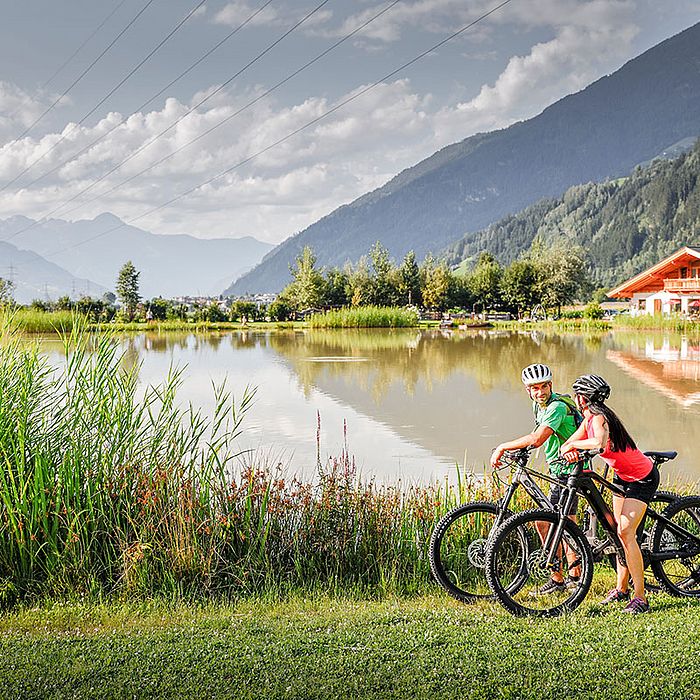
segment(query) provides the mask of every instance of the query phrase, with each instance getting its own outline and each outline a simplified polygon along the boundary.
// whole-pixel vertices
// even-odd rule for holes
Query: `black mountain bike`
[[[534,447],[504,452],[501,469],[511,469],[512,478],[502,498],[495,502],[483,501],[466,503],[454,508],[441,518],[433,530],[429,545],[429,558],[431,570],[436,581],[451,596],[465,604],[493,596],[486,577],[486,548],[490,537],[512,514],[511,505],[518,489],[522,487],[538,507],[551,510],[553,506],[545,494],[535,481],[534,476],[553,483],[559,483],[550,476],[528,468],[528,461]],[[607,556],[614,567],[616,560],[616,550],[601,530],[595,513],[588,509],[584,515],[586,535],[589,539],[597,560]],[[678,498],[675,494],[658,490],[651,507],[664,508]],[[663,453],[647,452],[657,465],[674,457],[676,453]],[[640,525],[640,539],[649,533],[643,533]],[[663,459],[657,455],[666,455]]]
[[[624,553],[613,514],[596,483],[618,495],[624,495],[620,489],[595,472],[583,470],[579,462],[569,477],[562,496],[563,510],[541,508],[512,515],[489,536],[485,554],[486,577],[493,594],[508,611],[516,615],[554,616],[574,609],[583,601],[590,587],[594,569],[594,545],[601,553],[611,546],[623,562]],[[661,588],[673,596],[700,597],[700,496],[678,497],[660,513],[649,507],[640,530],[643,534],[640,545],[646,566],[650,567]],[[562,513],[577,493],[584,498],[606,534],[604,539],[591,543],[582,529]],[[580,576],[571,586],[553,590],[547,584],[553,571],[563,571],[566,577],[568,567],[579,569]],[[676,452],[665,453],[647,453],[656,463],[676,457]],[[591,456],[596,453],[581,451],[582,456]],[[650,531],[645,526],[647,521],[653,522]]]

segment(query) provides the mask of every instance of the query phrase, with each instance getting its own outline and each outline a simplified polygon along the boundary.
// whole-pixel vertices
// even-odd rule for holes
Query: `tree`
[[[538,277],[537,290],[543,306],[550,308],[555,307],[559,314],[562,305],[571,303],[579,296],[587,296],[590,289],[589,277],[584,264],[584,252],[582,248],[565,244],[561,242],[554,245],[545,246],[542,241],[536,240],[532,245],[529,257],[536,265],[538,269]]]
[[[272,321],[287,321],[292,311],[291,305],[289,303],[281,294],[268,306],[268,312],[269,316]]]
[[[325,281],[322,274],[316,267],[317,258],[309,246],[305,246],[302,252],[297,256],[294,267],[290,266],[290,272],[294,280],[284,291],[285,296],[300,310],[319,307],[323,305],[325,300]]]
[[[371,291],[371,303],[380,306],[392,306],[396,304],[398,295],[396,289],[394,272],[395,267],[389,256],[388,250],[377,241],[372,248],[370,252],[370,257],[372,264]]]
[[[447,265],[444,261],[436,262],[432,255],[428,255],[420,268],[422,284],[422,297],[423,305],[427,308],[442,311],[449,307],[449,294],[451,279],[451,273]]]
[[[349,283],[348,273],[337,268],[333,268],[326,273],[326,303],[330,306],[346,306],[350,302]]]
[[[521,312],[529,310],[540,301],[537,288],[538,282],[538,267],[530,260],[519,260],[514,262],[504,271],[501,282],[501,288],[503,300],[509,310],[513,311],[519,316]]]
[[[477,264],[470,278],[470,286],[472,293],[475,298],[475,303],[480,305],[483,310],[498,308],[501,304],[501,280],[503,272],[501,267],[491,254],[482,251]]]
[[[14,288],[14,284],[11,280],[0,278],[0,304],[9,303],[13,301],[12,295]]]
[[[152,299],[149,305],[153,319],[157,321],[165,320],[170,312],[171,303],[161,297],[157,297]]]
[[[369,270],[366,257],[362,256],[354,268],[349,265],[347,269],[348,279],[348,283],[350,294],[350,302],[352,306],[365,306],[371,304],[372,296],[372,279]]]
[[[401,304],[421,306],[422,305],[420,268],[417,263],[415,252],[412,250],[406,254],[398,271],[398,291]]]
[[[116,288],[117,295],[124,308],[125,316],[129,321],[133,320],[138,305],[141,299],[139,292],[139,278],[140,274],[131,261],[127,261],[123,266],[119,272]]]

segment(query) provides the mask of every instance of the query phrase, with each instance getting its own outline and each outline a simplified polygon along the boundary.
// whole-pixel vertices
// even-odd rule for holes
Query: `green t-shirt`
[[[572,470],[575,464],[559,463],[561,446],[577,429],[575,419],[566,404],[560,400],[556,400],[554,392],[547,405],[543,407],[533,401],[533,410],[537,427],[545,425],[551,428],[554,432],[545,443],[545,456],[551,473],[557,476],[568,475]]]

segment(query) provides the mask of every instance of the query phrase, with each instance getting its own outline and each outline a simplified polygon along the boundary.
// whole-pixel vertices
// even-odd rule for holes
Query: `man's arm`
[[[492,467],[498,466],[504,451],[518,449],[531,446],[536,447],[540,447],[555,432],[549,425],[542,425],[532,432],[510,441],[499,444],[495,449],[492,454],[490,462]]]

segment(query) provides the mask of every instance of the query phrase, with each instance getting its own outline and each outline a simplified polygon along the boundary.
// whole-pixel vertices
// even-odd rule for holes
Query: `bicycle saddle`
[[[662,452],[656,451],[645,451],[643,454],[651,458],[657,465],[675,459],[678,453],[675,451]]]

